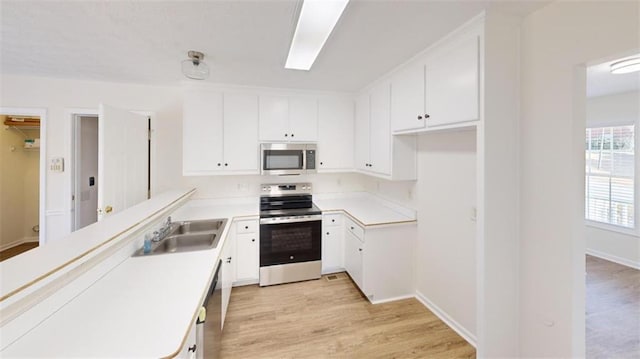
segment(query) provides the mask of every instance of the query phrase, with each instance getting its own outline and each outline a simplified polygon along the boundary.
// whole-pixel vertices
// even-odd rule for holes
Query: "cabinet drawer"
[[[343,215],[341,214],[325,214],[327,215],[323,215],[323,226],[327,227],[330,226],[337,226],[342,225],[342,221]]]
[[[257,220],[243,220],[241,221],[237,221],[236,224],[236,232],[240,234],[243,233],[254,233],[258,231],[258,227],[259,225]]]
[[[363,228],[348,217],[345,217],[345,225],[348,231],[349,231],[355,235],[360,241],[364,241],[364,228]]]

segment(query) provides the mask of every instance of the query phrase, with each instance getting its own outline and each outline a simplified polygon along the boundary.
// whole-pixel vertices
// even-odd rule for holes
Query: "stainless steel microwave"
[[[278,144],[270,143],[268,144],[261,144],[261,173],[264,175],[297,175],[316,172],[316,144],[296,144],[280,143]]]

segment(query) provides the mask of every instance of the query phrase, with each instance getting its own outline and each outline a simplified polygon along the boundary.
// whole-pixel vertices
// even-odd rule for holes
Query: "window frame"
[[[587,217],[588,208],[587,207],[587,198],[586,188],[584,188],[583,194],[584,204],[583,209],[584,213],[583,216],[585,225],[595,228],[615,232],[640,238],[640,224],[638,220],[640,216],[638,209],[640,201],[640,194],[638,190],[640,186],[638,182],[640,169],[638,165],[640,155],[638,152],[640,149],[639,144],[640,140],[637,132],[638,124],[634,121],[623,121],[614,123],[596,123],[585,126],[585,141],[587,134],[587,130],[597,128],[611,128],[629,126],[633,126],[634,146],[634,155],[633,162],[634,166],[633,173],[633,213],[634,227],[628,227],[621,225],[589,219]],[[584,165],[583,183],[586,187],[587,176],[590,174],[586,171],[586,162]],[[631,178],[631,176],[607,176],[610,178]],[[582,154],[585,155],[586,148]]]

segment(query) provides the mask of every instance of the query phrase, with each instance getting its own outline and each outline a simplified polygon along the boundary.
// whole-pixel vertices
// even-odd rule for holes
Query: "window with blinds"
[[[630,228],[634,228],[634,125],[623,126],[591,128],[586,129],[586,167],[585,219]]]

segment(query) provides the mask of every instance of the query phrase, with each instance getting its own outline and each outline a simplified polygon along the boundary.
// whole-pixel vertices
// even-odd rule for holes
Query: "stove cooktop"
[[[263,218],[279,217],[288,216],[296,216],[313,215],[322,214],[322,211],[314,204],[309,208],[282,209],[260,210],[260,217]]]

